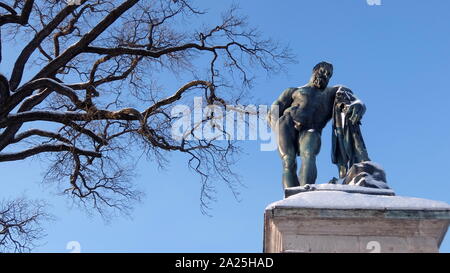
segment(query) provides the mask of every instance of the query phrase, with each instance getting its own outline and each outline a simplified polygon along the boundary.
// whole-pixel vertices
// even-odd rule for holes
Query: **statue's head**
[[[319,89],[324,89],[326,88],[333,73],[333,65],[329,63],[325,62],[321,62],[316,65],[315,65],[313,69],[312,74],[310,81],[310,84],[314,86]]]

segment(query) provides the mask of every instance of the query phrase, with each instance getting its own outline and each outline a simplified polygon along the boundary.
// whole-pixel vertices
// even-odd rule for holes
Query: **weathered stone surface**
[[[447,203],[415,198],[410,198],[395,196],[367,196],[371,201],[356,208],[351,208],[352,203],[337,208],[333,206],[327,206],[328,202],[319,202],[310,196],[319,194],[314,192],[306,192],[269,205],[265,212],[264,243],[264,252],[379,252],[394,253],[403,252],[407,253],[416,252],[437,252],[450,223],[450,207]],[[354,195],[355,199],[361,201],[365,194],[337,193],[337,197],[343,195],[349,198]],[[381,203],[375,206],[372,198],[381,198]],[[331,199],[334,193],[325,193]],[[386,198],[391,198],[395,201],[388,202]],[[336,197],[336,202],[344,200]],[[307,200],[294,200],[303,198]],[[314,202],[319,203],[314,207]]]

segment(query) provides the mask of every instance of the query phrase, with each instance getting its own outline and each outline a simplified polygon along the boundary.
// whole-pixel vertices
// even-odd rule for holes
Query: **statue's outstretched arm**
[[[274,101],[272,105],[269,113],[268,118],[269,125],[274,129],[273,122],[275,122],[282,116],[284,111],[289,107],[290,107],[293,101],[292,95],[295,90],[295,88],[286,88],[288,89],[284,90],[277,100]]]

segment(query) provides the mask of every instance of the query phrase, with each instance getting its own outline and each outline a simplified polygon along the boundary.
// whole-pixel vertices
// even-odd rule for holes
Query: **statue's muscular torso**
[[[308,86],[303,86],[295,89],[292,93],[292,104],[284,111],[283,115],[290,115],[296,123],[300,124],[302,130],[314,129],[320,132],[332,117],[333,107],[335,95],[338,88],[336,87],[329,87],[323,90],[320,90],[314,87]]]

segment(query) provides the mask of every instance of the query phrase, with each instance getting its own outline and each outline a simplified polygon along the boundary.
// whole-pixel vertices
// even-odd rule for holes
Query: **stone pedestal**
[[[373,252],[438,252],[441,243],[447,231],[450,221],[450,207],[447,203],[417,198],[361,193],[354,193],[330,189],[301,192],[280,201],[271,204],[265,209],[264,238],[264,252],[336,252],[368,253]]]

